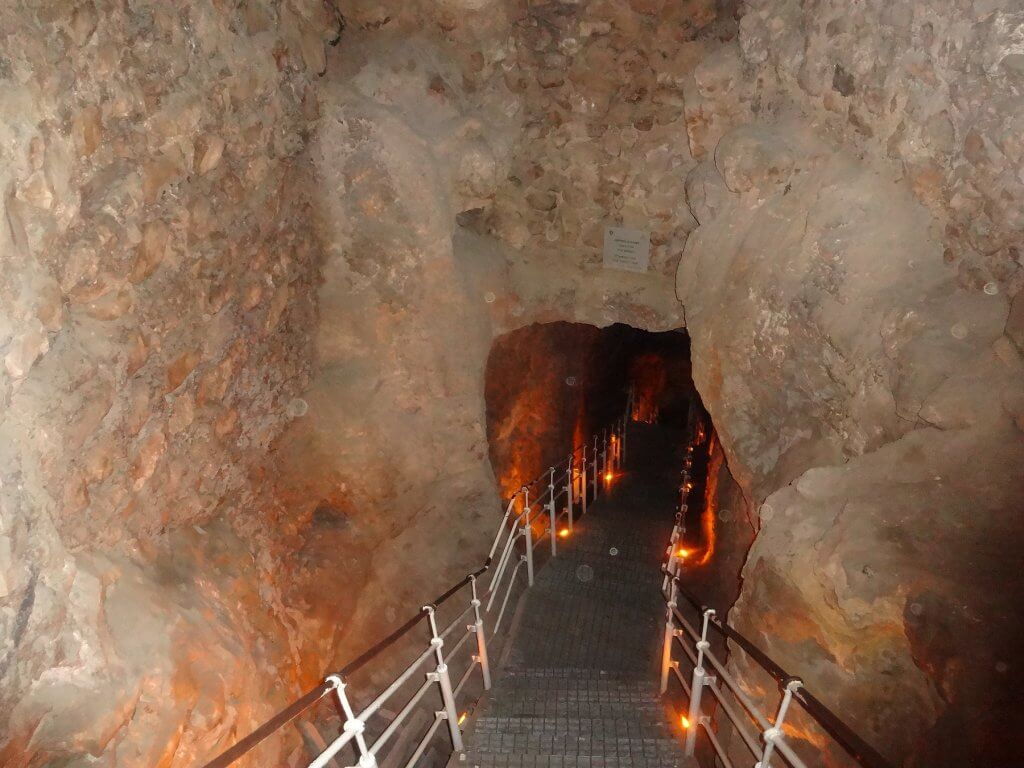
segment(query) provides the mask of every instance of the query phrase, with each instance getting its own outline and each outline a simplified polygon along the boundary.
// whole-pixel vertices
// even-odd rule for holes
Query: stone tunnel
[[[0,10],[0,764],[11,768],[309,766],[343,732],[352,740],[327,765],[626,766],[796,764],[811,766],[1015,766],[1024,763],[1022,572],[1024,521],[1024,8],[1015,0],[11,0]],[[748,703],[767,712],[750,752],[712,699],[689,711],[685,692],[657,690],[667,598],[687,593],[729,633],[707,646]],[[502,567],[510,587],[481,626],[503,609],[503,636],[475,654],[453,710],[436,666],[417,674],[364,724],[338,702],[366,708],[429,644],[432,624]],[[831,742],[829,727],[775,709],[790,684],[789,674],[878,757]],[[319,700],[265,735],[257,730],[313,690]],[[417,685],[431,683],[419,706],[402,706]],[[530,544],[529,582],[517,548]]]

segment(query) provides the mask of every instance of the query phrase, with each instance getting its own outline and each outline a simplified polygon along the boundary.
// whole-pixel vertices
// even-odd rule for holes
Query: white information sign
[[[642,273],[648,270],[650,251],[650,231],[611,226],[607,226],[605,230],[603,257],[603,264],[605,268],[616,269]]]

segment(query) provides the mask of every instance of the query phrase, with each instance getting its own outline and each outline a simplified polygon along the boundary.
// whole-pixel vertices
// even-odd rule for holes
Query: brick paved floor
[[[660,593],[660,562],[671,528],[675,506],[682,445],[681,437],[663,428],[634,424],[629,435],[626,471],[577,524],[573,537],[559,541],[559,554],[538,571],[534,588],[527,593],[506,659],[467,733],[467,753],[456,764],[486,767],[577,768],[666,768],[685,765],[678,730],[670,723],[657,692],[657,667],[664,608]]]

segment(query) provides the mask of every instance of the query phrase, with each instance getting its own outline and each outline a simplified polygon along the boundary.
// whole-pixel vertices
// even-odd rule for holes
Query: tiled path
[[[572,539],[559,541],[559,554],[537,573],[535,586],[527,594],[506,661],[467,734],[467,755],[458,763],[469,766],[529,766],[533,768],[665,768],[685,765],[678,730],[670,723],[657,691],[657,668],[664,607],[660,594],[660,561],[671,530],[681,458],[681,437],[660,428],[633,424],[628,439],[625,473],[577,525]]]

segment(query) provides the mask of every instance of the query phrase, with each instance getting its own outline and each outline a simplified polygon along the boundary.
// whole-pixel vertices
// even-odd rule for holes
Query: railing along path
[[[430,690],[438,690],[442,704],[408,758],[399,764],[411,768],[421,759],[442,724],[448,732],[454,752],[464,750],[457,702],[474,670],[479,669],[483,690],[490,690],[491,680],[487,647],[501,627],[517,577],[525,565],[527,588],[534,584],[535,547],[547,536],[552,557],[557,555],[557,537],[571,534],[578,515],[586,514],[589,503],[620,469],[625,456],[626,425],[633,406],[631,389],[624,414],[591,441],[577,446],[566,458],[514,493],[505,508],[484,564],[451,587],[376,644],[214,759],[205,768],[226,768],[332,693],[343,721],[341,733],[309,763],[309,768],[323,768],[347,750],[359,768],[374,768],[382,758],[389,743]],[[414,660],[362,710],[357,713],[347,692],[347,678],[377,658],[426,619],[430,638]],[[416,673],[424,674],[424,681],[379,734],[370,739],[366,726]],[[465,607],[442,628],[438,623],[437,610],[469,586],[471,595]],[[465,649],[476,649],[465,672],[453,686],[449,663]],[[477,581],[487,573],[491,575],[484,590]]]
[[[525,566],[527,588],[534,583],[535,547],[547,537],[552,557],[557,555],[557,537],[571,534],[577,515],[587,514],[588,504],[621,468],[625,453],[627,420],[639,418],[631,388],[625,415],[518,491],[508,500],[484,564],[445,591],[386,637],[207,764],[204,768],[225,768],[333,693],[343,721],[341,732],[308,766],[322,768],[348,750],[359,768],[374,768],[387,752],[386,747],[430,690],[439,691],[441,704],[407,759],[399,760],[389,754],[389,763],[412,768],[421,758],[443,725],[455,752],[464,750],[457,702],[474,670],[479,669],[483,690],[491,689],[488,643],[500,630],[517,577]],[[787,739],[784,726],[795,702],[859,764],[868,768],[892,768],[891,764],[791,675],[703,603],[683,585],[685,551],[678,548],[684,534],[693,450],[690,446],[682,475],[681,500],[670,538],[662,588],[667,603],[661,670],[661,693],[665,694],[673,675],[687,695],[685,754],[693,756],[700,730],[725,768],[738,764],[719,739],[724,720],[709,709],[707,691],[753,758],[755,768],[769,768],[776,753],[793,768],[808,768]],[[377,658],[426,619],[430,638],[414,660],[357,714],[346,691],[348,678]],[[711,648],[709,633],[711,629],[736,646],[778,682],[781,696],[774,713],[762,711]],[[419,670],[424,680],[379,734],[370,739],[366,726]],[[468,587],[471,595],[465,607],[442,628],[436,611]],[[449,663],[466,648],[476,648],[465,671],[453,686]],[[689,681],[672,655],[678,644],[692,667]],[[680,611],[680,598],[695,610],[700,630]],[[489,573],[486,590],[477,581]]]
[[[685,751],[688,756],[694,755],[699,731],[703,732],[723,768],[749,764],[745,761],[738,763],[722,744],[720,737],[723,718],[709,713],[707,691],[753,758],[754,768],[768,768],[776,751],[793,768],[807,768],[807,764],[796,752],[788,740],[784,728],[793,704],[797,704],[840,746],[860,765],[869,768],[893,768],[891,763],[806,689],[801,678],[791,675],[733,627],[717,619],[715,610],[706,606],[684,586],[686,549],[680,546],[684,536],[688,493],[693,487],[691,480],[693,446],[690,445],[683,465],[680,504],[667,548],[662,589],[666,602],[666,618],[662,650],[660,690],[665,695],[671,677],[675,676],[688,698],[688,711],[682,718],[685,731]],[[780,685],[780,698],[774,714],[762,711],[711,648],[708,631],[712,629],[739,648]],[[680,670],[680,660],[673,659],[673,650],[678,643],[692,668],[689,681]],[[700,632],[679,610],[679,597],[694,609],[700,625]]]

